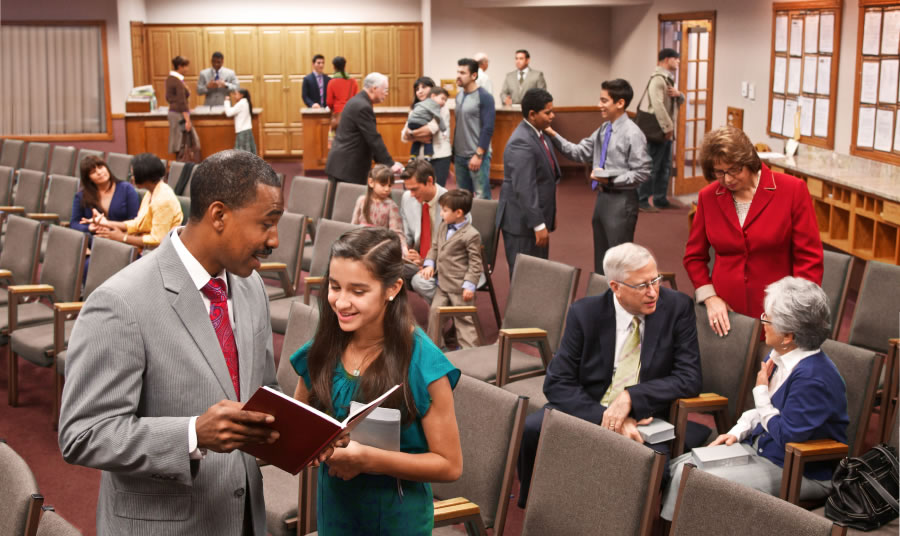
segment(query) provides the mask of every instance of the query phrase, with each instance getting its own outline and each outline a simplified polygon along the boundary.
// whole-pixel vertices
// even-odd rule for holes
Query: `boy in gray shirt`
[[[448,127],[441,116],[441,109],[446,103],[449,97],[448,92],[443,88],[439,87],[435,87],[431,89],[429,97],[415,104],[408,116],[408,120],[406,126],[409,131],[415,130],[424,126],[432,120],[437,120],[441,131],[446,132]],[[423,146],[423,142],[417,141],[413,141],[411,148],[411,160],[416,158]],[[430,161],[434,153],[433,143],[424,143],[424,151],[425,159]]]

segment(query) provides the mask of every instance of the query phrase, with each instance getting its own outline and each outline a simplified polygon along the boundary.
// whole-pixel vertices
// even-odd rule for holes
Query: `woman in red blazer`
[[[730,331],[727,310],[753,317],[761,316],[766,286],[786,276],[801,277],[821,285],[823,270],[823,249],[810,195],[803,181],[790,175],[773,172],[761,162],[754,147],[744,132],[730,125],[708,132],[704,140],[700,155],[704,176],[712,183],[700,191],[697,208],[686,247],[683,263],[696,290],[696,301],[705,303],[711,328],[722,337]],[[709,270],[710,246],[714,252],[715,260],[711,275]]]

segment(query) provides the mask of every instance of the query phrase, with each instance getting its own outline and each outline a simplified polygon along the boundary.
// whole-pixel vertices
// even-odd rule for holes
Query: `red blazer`
[[[810,195],[804,182],[790,175],[773,172],[763,164],[759,184],[743,226],[740,225],[730,192],[716,181],[699,192],[698,205],[686,247],[683,263],[695,288],[712,283],[717,294],[736,312],[756,318],[762,313],[766,286],[786,276],[801,277],[821,285],[823,273],[823,249]],[[716,254],[711,277],[708,267],[710,245]]]

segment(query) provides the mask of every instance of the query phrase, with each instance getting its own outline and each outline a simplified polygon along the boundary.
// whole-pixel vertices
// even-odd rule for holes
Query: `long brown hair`
[[[100,202],[100,193],[96,184],[91,180],[89,175],[96,169],[100,167],[105,167],[110,177],[110,188],[114,188],[117,183],[121,182],[118,178],[113,175],[106,162],[100,157],[93,155],[89,155],[82,159],[80,165],[81,185],[83,190],[81,203],[83,208],[94,208],[105,215],[107,215]]]
[[[402,383],[403,387],[386,400],[382,406],[401,409],[403,424],[409,424],[418,416],[408,379],[413,347],[413,321],[409,307],[405,284],[391,301],[386,302],[383,323],[383,339],[381,351],[369,365],[364,375],[360,376],[355,398],[362,403],[375,399],[394,385]],[[354,333],[341,330],[336,314],[328,303],[327,290],[319,295],[320,322],[308,353],[308,368],[311,381],[310,390],[310,403],[332,415],[336,413],[332,400],[333,376]],[[329,281],[331,260],[337,258],[353,260],[363,263],[385,288],[394,284],[403,274],[402,248],[397,233],[381,227],[367,227],[346,232],[332,245],[328,268],[325,274],[325,282]]]
[[[368,178],[381,185],[390,185],[393,179],[393,175],[390,168],[383,164],[376,164],[370,172]],[[367,184],[367,190],[364,202],[362,218],[365,223],[374,224],[370,215],[370,211],[373,193],[373,188]]]

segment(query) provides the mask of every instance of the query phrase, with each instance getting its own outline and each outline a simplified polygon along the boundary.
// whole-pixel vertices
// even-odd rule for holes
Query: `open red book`
[[[391,395],[401,385],[396,385],[378,398],[350,413],[343,423],[322,412],[289,396],[265,386],[259,388],[243,407],[244,410],[270,414],[275,417],[275,422],[268,426],[279,432],[280,438],[273,443],[248,446],[240,449],[295,475],[310,463],[342,433],[351,430]]]

